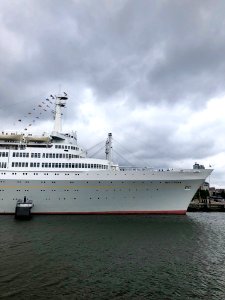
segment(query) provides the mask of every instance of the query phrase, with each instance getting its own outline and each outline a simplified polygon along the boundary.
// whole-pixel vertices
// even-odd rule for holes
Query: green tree
[[[207,198],[208,196],[209,198],[209,191],[207,190],[200,190],[200,196],[201,198],[206,200]]]

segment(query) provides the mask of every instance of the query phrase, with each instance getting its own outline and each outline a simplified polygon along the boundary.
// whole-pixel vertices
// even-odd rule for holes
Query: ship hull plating
[[[209,174],[191,173],[192,174],[166,172],[163,174],[151,173],[153,174],[128,174],[119,172],[109,173],[106,180],[104,172],[92,172],[80,174],[67,174],[68,179],[56,179],[56,176],[65,178],[65,174],[54,174],[50,175],[51,179],[47,178],[43,179],[43,174],[39,174],[42,178],[39,180],[15,180],[13,179],[1,180],[0,214],[9,214],[14,213],[16,204],[19,199],[27,198],[33,201],[34,205],[32,209],[32,214],[185,214],[188,206],[197,189]],[[79,177],[81,178],[75,180],[74,177]],[[95,181],[96,177],[100,179]],[[29,178],[32,177],[30,173]]]

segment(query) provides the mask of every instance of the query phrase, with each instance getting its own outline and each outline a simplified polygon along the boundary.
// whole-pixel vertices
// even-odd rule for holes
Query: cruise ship
[[[62,95],[52,96],[54,103],[54,130],[49,134],[36,135],[29,133],[8,132],[2,131],[0,135],[0,214],[14,214],[17,206],[21,203],[30,204],[31,214],[185,214],[192,198],[200,186],[211,173],[213,169],[205,169],[202,165],[195,164],[193,169],[159,169],[132,167],[122,167],[112,161],[112,133],[108,134],[105,147],[106,159],[88,158],[86,152],[78,145],[76,132],[64,133],[62,129],[62,110],[66,105],[68,100],[67,93]]]

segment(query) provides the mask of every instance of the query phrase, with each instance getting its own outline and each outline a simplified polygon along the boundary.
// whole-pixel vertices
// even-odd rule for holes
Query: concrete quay
[[[191,202],[189,206],[187,211],[190,212],[225,212],[225,201],[218,202],[216,201],[206,201],[205,203],[201,203]]]

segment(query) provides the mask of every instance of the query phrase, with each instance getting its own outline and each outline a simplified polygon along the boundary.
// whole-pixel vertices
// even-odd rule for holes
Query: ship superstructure
[[[61,110],[65,106],[68,99],[67,94],[55,96],[54,128],[51,134],[34,135],[30,133],[6,132],[0,132],[0,214],[11,214],[15,212],[16,203],[22,199],[27,199],[33,203],[32,213],[37,214],[85,214],[154,213],[185,214],[190,201],[198,188],[211,173],[212,169],[205,169],[201,166],[186,170],[155,170],[148,168],[120,167],[112,161],[112,134],[109,132],[106,144],[106,159],[89,158],[84,150],[78,145],[76,132],[62,133]]]

